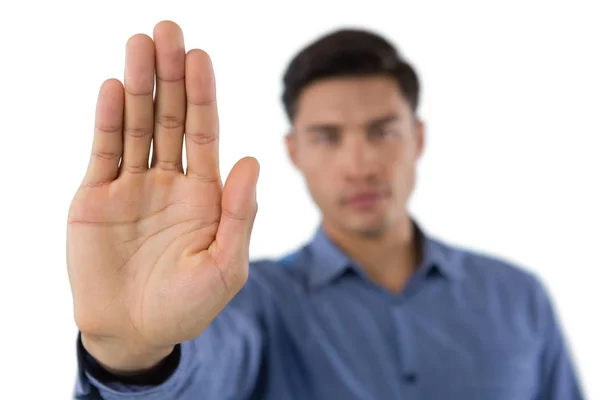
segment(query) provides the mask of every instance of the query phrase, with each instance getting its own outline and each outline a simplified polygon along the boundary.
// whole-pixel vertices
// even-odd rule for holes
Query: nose
[[[347,179],[354,180],[362,180],[372,178],[376,173],[376,169],[378,158],[376,146],[363,135],[348,135],[340,149],[340,166]]]

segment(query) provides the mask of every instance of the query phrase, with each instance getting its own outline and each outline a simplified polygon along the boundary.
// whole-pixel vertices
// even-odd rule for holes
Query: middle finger
[[[185,50],[182,30],[176,23],[165,21],[155,25],[154,36],[156,56],[156,80],[155,119],[153,149],[152,166],[165,170],[182,172],[182,151],[186,109],[185,80]]]

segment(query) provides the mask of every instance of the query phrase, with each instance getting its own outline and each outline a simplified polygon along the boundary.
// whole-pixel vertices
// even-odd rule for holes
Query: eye
[[[370,132],[369,136],[374,139],[379,139],[384,138],[393,137],[398,135],[398,131],[396,128],[392,127],[379,127],[374,129]]]
[[[334,143],[338,141],[339,139],[339,135],[335,133],[331,132],[323,132],[318,134],[316,138],[317,142],[324,143]]]

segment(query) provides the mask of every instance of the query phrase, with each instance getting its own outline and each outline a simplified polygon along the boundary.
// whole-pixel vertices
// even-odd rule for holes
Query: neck
[[[379,236],[366,236],[336,228],[325,222],[322,226],[330,238],[348,255],[361,266],[372,281],[378,285],[393,293],[397,293],[403,289],[420,262],[421,250],[409,216],[406,216]]]

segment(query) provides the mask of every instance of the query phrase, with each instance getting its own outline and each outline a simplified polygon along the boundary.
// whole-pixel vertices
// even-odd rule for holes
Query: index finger
[[[187,102],[187,108],[185,128],[185,140],[187,160],[187,175],[208,182],[220,182],[220,177],[218,151],[219,133],[219,125],[216,98],[216,87],[212,63],[207,53],[201,50],[195,49],[188,52],[186,56],[185,69],[186,78],[185,83]]]

